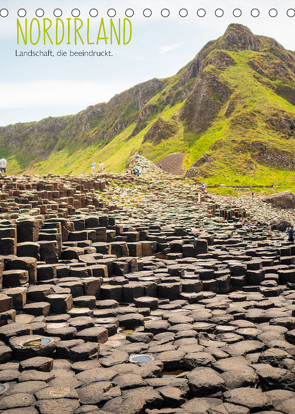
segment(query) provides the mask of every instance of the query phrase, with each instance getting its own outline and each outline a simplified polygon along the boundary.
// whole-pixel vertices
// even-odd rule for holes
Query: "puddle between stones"
[[[0,384],[0,393],[2,393],[6,390],[6,386],[2,384]]]
[[[175,377],[183,373],[185,371],[181,370],[177,370],[175,371],[163,371],[161,375],[162,378],[168,378]]]
[[[134,330],[123,329],[119,329],[118,333],[119,332],[121,334],[126,334],[124,335],[129,334],[134,332]]]
[[[151,361],[155,359],[150,355],[146,354],[135,354],[130,356],[129,361],[135,363],[146,363]]]
[[[22,347],[38,347],[44,345],[45,345],[51,342],[51,339],[45,338],[37,338],[39,339],[35,339],[27,341],[22,344]]]
[[[148,317],[144,317],[144,319],[145,323],[146,321],[157,320],[161,320],[161,318],[154,316],[146,316]]]

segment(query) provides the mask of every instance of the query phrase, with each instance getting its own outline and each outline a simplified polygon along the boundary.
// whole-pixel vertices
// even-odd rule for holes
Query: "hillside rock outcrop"
[[[285,191],[265,197],[264,200],[265,202],[270,203],[274,206],[279,208],[286,209],[294,209],[295,207],[295,194],[294,194],[290,191]]]

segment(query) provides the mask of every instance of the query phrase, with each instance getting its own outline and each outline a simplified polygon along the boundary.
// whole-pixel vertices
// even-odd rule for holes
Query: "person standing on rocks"
[[[91,172],[94,173],[95,171],[95,161],[93,161],[91,165]]]
[[[0,160],[0,175],[1,177],[3,172],[4,173],[6,177],[7,175],[7,162],[5,158],[3,156]]]
[[[293,228],[293,225],[292,225],[286,229],[286,233],[288,233],[288,241],[293,243],[294,241],[294,232],[295,232]]]
[[[101,162],[99,162],[99,169],[100,173],[102,173],[104,168],[103,163]]]

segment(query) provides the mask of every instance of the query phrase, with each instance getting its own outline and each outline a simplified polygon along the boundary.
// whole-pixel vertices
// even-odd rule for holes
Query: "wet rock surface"
[[[15,413],[237,413],[295,413],[295,246],[287,242],[285,234],[271,228],[270,223],[277,217],[277,210],[257,199],[254,206],[239,199],[233,200],[204,194],[192,183],[162,173],[133,177],[129,174],[70,177],[53,176],[11,177],[1,180],[0,205],[0,273],[1,277],[0,310],[0,412]],[[244,229],[238,221],[250,215],[256,226]],[[280,219],[292,220],[292,209],[280,214]]]

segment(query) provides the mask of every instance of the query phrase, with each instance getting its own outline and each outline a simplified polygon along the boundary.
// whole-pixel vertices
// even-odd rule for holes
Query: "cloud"
[[[182,42],[178,42],[180,43],[176,43],[169,45],[160,46],[159,49],[158,48],[160,54],[165,54],[170,52],[181,47],[184,43]]]
[[[47,107],[49,106],[57,108],[71,106],[78,103],[82,107],[101,102],[108,101],[114,95],[132,86],[126,82],[109,82],[81,81],[77,82],[73,81],[55,80],[43,80],[41,81],[17,82],[0,82],[0,108],[5,110],[10,109],[32,108]]]
[[[80,81],[44,80],[42,81],[18,82],[0,82],[0,108],[1,114],[0,125],[4,126],[12,123],[23,122],[37,121],[50,116],[62,116],[76,113],[87,108],[89,106],[108,101],[115,95],[133,86],[133,82],[104,82]]]

